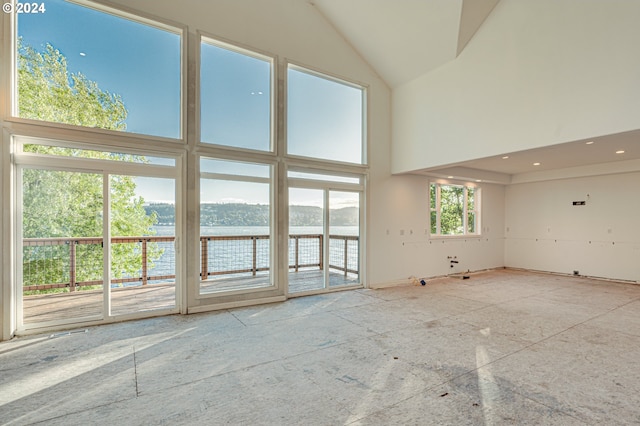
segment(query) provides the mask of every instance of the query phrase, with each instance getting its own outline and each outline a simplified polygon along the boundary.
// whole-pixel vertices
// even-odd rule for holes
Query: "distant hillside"
[[[201,205],[201,226],[268,226],[269,209],[267,205],[228,203],[223,204],[210,203]],[[290,220],[291,226],[322,226],[322,209],[318,207],[306,206],[291,206],[290,211]],[[148,215],[156,213],[158,225],[171,225],[175,223],[175,209],[173,204],[163,203],[152,203],[144,206]],[[330,211],[330,224],[334,226],[353,226],[358,224],[358,207],[347,207]]]

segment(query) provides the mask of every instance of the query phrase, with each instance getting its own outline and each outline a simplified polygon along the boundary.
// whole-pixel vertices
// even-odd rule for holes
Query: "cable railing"
[[[60,289],[74,290],[99,287],[104,283],[103,239],[99,237],[75,237],[71,238],[23,238],[23,259],[22,272],[23,292]],[[111,238],[111,248],[113,263],[110,282],[112,286],[131,286],[170,282],[175,280],[175,236],[131,236]],[[200,279],[204,281],[229,276],[254,276],[270,270],[270,235],[241,235],[237,236],[200,236]],[[296,272],[303,270],[323,269],[325,263],[324,234],[290,234],[289,239],[289,269]],[[329,235],[328,268],[347,274],[359,274],[359,236]]]

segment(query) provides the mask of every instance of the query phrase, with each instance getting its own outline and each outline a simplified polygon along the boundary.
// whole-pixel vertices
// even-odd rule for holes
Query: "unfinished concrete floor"
[[[490,425],[513,424],[640,424],[640,286],[507,270],[472,275],[470,280],[440,279],[425,285],[376,290],[358,290],[293,299],[283,303],[186,316],[172,316],[90,328],[86,332],[53,337],[49,335],[20,338],[0,344],[0,424],[195,424],[296,425],[413,424]]]

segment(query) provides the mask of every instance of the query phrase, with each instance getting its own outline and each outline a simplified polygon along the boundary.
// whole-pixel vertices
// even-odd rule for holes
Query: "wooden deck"
[[[23,301],[23,312],[24,324],[29,325],[52,321],[72,320],[81,318],[94,319],[102,319],[103,295],[102,290],[91,290],[65,293],[24,296]],[[111,289],[111,307],[112,315],[121,315],[149,311],[171,309],[175,307],[175,285],[169,283]],[[265,287],[269,285],[268,277],[266,276],[225,278],[210,280],[201,284],[201,292],[208,293],[250,288]],[[316,270],[290,272],[289,279],[289,293],[297,293],[318,291],[323,289],[322,271]],[[345,277],[343,273],[330,272],[329,288],[358,284],[359,280],[351,276]]]
[[[65,293],[25,296],[23,300],[23,315],[25,324],[29,324],[68,319],[85,318],[102,319],[103,295],[102,290],[90,290]],[[175,284],[150,284],[145,286],[135,286],[115,289],[111,289],[111,310],[113,315],[121,315],[139,312],[163,309],[170,309],[175,307]]]

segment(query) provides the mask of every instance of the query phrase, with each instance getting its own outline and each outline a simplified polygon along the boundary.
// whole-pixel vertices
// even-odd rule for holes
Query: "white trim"
[[[182,36],[187,31],[188,27],[177,22],[156,16],[142,11],[104,0],[65,0],[68,2],[100,12],[141,24]]]
[[[359,284],[341,285],[339,286],[327,287],[320,290],[311,290],[303,292],[299,292],[288,294],[288,298],[293,298],[302,297],[321,294],[333,293],[337,292],[361,289],[365,288],[360,282]]]
[[[321,181],[305,179],[291,178],[287,179],[289,187],[305,188],[316,189],[326,189],[344,191],[362,191],[364,188],[364,186],[359,184],[353,184],[337,182],[325,181]]]
[[[163,309],[165,310],[144,311],[143,313],[131,314],[124,314],[115,318],[106,318],[102,320],[96,320],[95,317],[81,317],[65,322],[52,321],[48,322],[43,322],[26,329],[17,329],[15,335],[20,336],[26,336],[59,330],[76,329],[111,324],[126,321],[144,319],[170,315],[178,313],[178,309]]]
[[[12,117],[6,117],[4,125],[13,135],[18,135],[22,138],[37,138],[41,140],[50,141],[46,144],[54,144],[58,140],[87,144],[118,150],[134,146],[139,147],[149,147],[148,143],[154,143],[153,149],[176,150],[185,149],[184,144],[181,140],[177,139],[119,131],[68,125],[66,124]]]
[[[186,143],[186,125],[187,55],[186,56],[188,26],[124,6],[115,4],[102,0],[66,0],[70,3],[100,12],[138,24],[147,26],[179,36],[180,40],[180,79],[179,83],[180,91],[180,105],[179,120],[180,124],[179,135],[178,139],[128,132],[94,128],[37,120],[26,119],[18,117],[17,102],[17,64],[16,60],[17,40],[17,26],[15,22],[16,14],[12,14],[12,25],[10,37],[11,41],[11,54],[13,58],[11,74],[13,77],[11,83],[11,105],[10,114],[6,115],[6,122],[24,123],[34,125],[41,123],[61,129],[88,129],[92,132],[111,136],[119,135],[148,138],[155,140],[164,140],[182,144]]]
[[[244,175],[238,175],[217,173],[201,172],[200,177],[202,179],[218,180],[231,181],[252,182],[257,183],[271,183],[271,179],[269,178],[256,177]]]
[[[103,245],[103,303],[102,312],[103,318],[112,318],[111,307],[111,268],[112,264],[111,249],[111,195],[110,174],[105,172],[103,175],[103,181],[102,185],[103,193],[103,228],[102,233]]]
[[[248,306],[252,306],[271,303],[284,302],[287,298],[284,296],[276,296],[264,298],[222,303],[194,306],[188,308],[188,314],[201,313],[214,311],[219,310],[236,308]]]
[[[277,150],[276,146],[277,124],[277,80],[278,73],[277,71],[278,57],[273,54],[219,37],[201,30],[196,31],[198,41],[198,45],[196,59],[196,97],[197,101],[196,106],[197,111],[196,116],[197,137],[196,144],[199,146],[207,146],[224,151],[228,149],[234,151],[245,153],[250,152],[275,155]],[[202,44],[206,44],[269,63],[270,65],[269,85],[270,89],[269,127],[269,150],[253,149],[202,141],[202,87],[201,83],[202,79]]]
[[[205,172],[200,171],[201,159],[208,159],[231,162],[237,162],[236,160],[232,160],[196,155],[198,167],[197,192],[198,196],[197,217],[197,249],[196,253],[200,253],[201,235],[201,211],[202,201],[200,197],[202,180],[223,180],[235,182],[244,182],[268,184],[269,188],[269,268],[269,285],[257,287],[244,287],[225,289],[214,291],[202,292],[203,278],[200,273],[202,265],[198,264],[198,271],[197,290],[194,295],[195,300],[210,300],[233,295],[253,293],[277,289],[276,282],[277,271],[276,267],[278,256],[278,237],[276,221],[277,192],[275,188],[276,182],[276,163],[266,162],[241,161],[245,164],[267,166],[269,171],[269,177],[265,178],[248,175],[239,175]]]
[[[338,83],[357,89],[364,89],[369,87],[369,85],[354,79],[340,75],[336,73],[320,69],[318,67],[302,64],[301,62],[285,58],[286,69],[291,68],[297,71]]]
[[[146,177],[171,178],[176,178],[175,170],[175,166],[169,166],[122,162],[106,160],[56,156],[51,156],[44,154],[16,154],[14,157],[14,163],[28,168],[35,168],[49,170],[64,170],[90,172],[99,172],[108,171],[112,174]],[[51,160],[55,158],[55,162]]]
[[[412,280],[408,278],[406,279],[402,279],[377,283],[370,283],[368,288],[373,290],[393,287],[408,286],[412,286]]]
[[[306,66],[290,60],[285,59],[284,64],[285,74],[284,78],[285,82],[285,91],[284,95],[287,101],[283,102],[285,106],[284,113],[284,128],[285,136],[284,151],[282,155],[294,161],[304,161],[310,159],[314,163],[319,164],[325,163],[328,165],[340,165],[344,167],[355,167],[366,168],[369,164],[369,160],[367,156],[369,151],[368,146],[369,142],[367,128],[368,130],[368,95],[369,85],[342,77],[340,77],[333,73],[321,71],[314,67]],[[289,69],[290,69],[336,83],[360,90],[362,94],[361,101],[361,158],[359,163],[345,161],[325,159],[313,158],[306,156],[290,154],[288,150],[288,113]]]
[[[429,214],[427,219],[429,226],[429,237],[431,240],[438,239],[467,239],[482,238],[481,221],[481,190],[480,186],[472,184],[455,184],[436,180],[428,181],[427,195],[429,210]],[[463,188],[463,204],[462,219],[463,233],[459,234],[441,234],[441,217],[442,213],[441,196],[441,186],[456,187]],[[475,188],[474,201],[475,209],[471,211],[476,213],[474,217],[476,232],[468,233],[468,188]],[[431,207],[431,186],[435,184],[436,194],[435,206],[436,218],[436,233],[431,233],[431,214],[434,210]]]
[[[169,166],[123,162],[110,160],[69,157],[40,154],[23,153],[13,155],[17,178],[15,187],[16,205],[15,253],[18,253],[15,260],[16,275],[12,282],[16,297],[17,312],[16,331],[21,334],[32,329],[42,330],[91,321],[92,324],[102,324],[120,320],[140,318],[155,316],[156,311],[165,314],[176,313],[181,309],[179,295],[186,282],[180,274],[182,270],[180,262],[184,260],[184,256],[179,255],[179,250],[175,251],[176,276],[175,281],[174,308],[111,315],[111,232],[110,177],[116,175],[123,175],[172,179],[177,189],[183,180],[181,175],[183,156],[164,153],[164,157],[175,159],[175,166]],[[26,169],[51,170],[78,173],[102,174],[102,205],[103,223],[102,228],[103,250],[103,301],[100,315],[88,317],[72,317],[51,321],[24,324],[23,297],[18,278],[22,277],[22,223],[22,172]],[[176,190],[175,205],[176,223],[182,214],[179,196]],[[16,144],[26,142],[36,144],[40,141],[35,138],[23,138],[15,136]],[[97,150],[92,144],[69,144],[81,149]],[[129,148],[128,152],[135,155],[144,155],[143,148]],[[176,241],[182,236],[176,224]],[[56,141],[56,146],[64,147],[69,146],[60,141]]]
[[[3,36],[1,84],[0,99],[0,117],[3,128],[3,145],[0,160],[4,162],[0,181],[3,191],[8,187],[1,200],[5,210],[0,234],[3,244],[0,250],[8,250],[11,268],[3,268],[3,333],[0,338],[6,338],[16,330],[22,334],[42,331],[42,326],[29,324],[29,329],[6,322],[9,314],[17,321],[16,313],[8,314],[6,307],[13,308],[17,296],[6,292],[16,292],[15,268],[19,266],[14,254],[22,252],[18,246],[20,227],[11,222],[20,207],[13,204],[12,194],[20,194],[17,179],[11,180],[16,171],[31,167],[70,171],[168,178],[175,180],[176,231],[176,308],[128,314],[109,317],[106,310],[102,320],[72,319],[62,324],[46,324],[49,328],[103,324],[129,319],[151,317],[180,312],[184,314],[283,301],[288,291],[289,186],[323,189],[326,198],[331,190],[359,193],[359,284],[327,288],[320,293],[362,288],[366,280],[369,159],[369,86],[351,79],[286,60],[266,52],[199,31],[189,31],[187,26],[103,0],[72,0],[74,3],[180,35],[181,125],[179,139],[47,122],[16,117],[11,115],[12,99],[10,90],[15,90],[15,23],[12,16],[4,14],[5,30]],[[271,287],[243,290],[238,293],[256,292],[250,300],[222,303],[210,293],[199,296],[199,215],[201,178],[219,178],[270,183],[270,245]],[[201,142],[200,113],[201,45],[204,36],[207,43],[212,39],[222,47],[260,59],[268,58],[271,65],[270,151],[254,150]],[[289,65],[309,74],[362,90],[362,163],[343,162],[286,154],[287,116],[287,72]],[[112,161],[20,153],[12,161],[8,140],[14,136],[22,141],[32,140],[53,145],[172,158],[176,160],[174,166],[132,163],[116,164]],[[200,157],[270,165],[269,179],[233,175],[200,173],[199,161]],[[358,184],[302,179],[287,180],[287,170],[361,178]],[[261,298],[257,292],[282,293],[276,296]],[[295,293],[292,297],[318,293],[314,292]],[[328,223],[329,208],[325,208],[324,217]],[[227,297],[230,292],[220,292],[216,296]],[[13,239],[7,239],[5,233],[9,229]],[[331,232],[326,225],[323,232]],[[329,261],[325,252],[325,265]],[[325,247],[330,245],[325,237]]]

